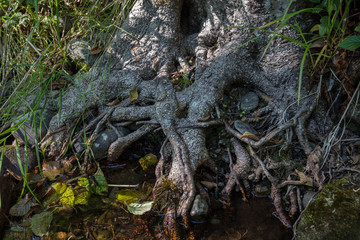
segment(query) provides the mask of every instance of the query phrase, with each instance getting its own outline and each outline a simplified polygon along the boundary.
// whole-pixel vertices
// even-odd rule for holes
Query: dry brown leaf
[[[312,178],[307,176],[302,172],[296,169],[295,168],[295,173],[299,176],[300,180],[301,183],[307,186],[313,187],[311,186],[313,186],[313,182]]]
[[[205,181],[201,181],[201,184],[209,189],[216,188],[217,186],[218,185],[214,182]]]
[[[55,180],[55,179],[58,175],[62,174],[63,170],[58,162],[54,161],[48,161],[50,162],[45,162],[42,164],[43,172],[43,176],[49,178],[49,180]]]
[[[262,94],[261,97],[267,102],[269,102],[273,100],[272,98],[264,94]]]
[[[97,45],[99,46],[92,47],[90,51],[91,55],[96,55],[102,52],[103,50],[103,49],[102,45]]]
[[[120,102],[119,98],[117,98],[111,102],[105,105],[109,106],[113,106],[119,104]]]
[[[318,144],[313,151],[308,155],[306,167],[306,171],[312,176],[313,176],[315,181],[321,185],[322,185],[321,183],[319,174],[320,170],[320,164],[322,156],[322,150],[320,146]]]
[[[358,164],[360,161],[360,154],[355,154],[350,157],[351,159],[351,163],[354,164]]]
[[[136,85],[130,92],[130,97],[129,95],[130,101],[134,101],[134,100],[138,99],[138,89]]]
[[[251,133],[246,131],[247,132],[244,132],[240,138],[240,139],[244,138],[248,138],[253,140],[255,141],[259,141],[260,139],[255,135]]]
[[[206,122],[210,120],[211,118],[211,117],[209,114],[208,116],[201,118],[196,121],[201,122]]]

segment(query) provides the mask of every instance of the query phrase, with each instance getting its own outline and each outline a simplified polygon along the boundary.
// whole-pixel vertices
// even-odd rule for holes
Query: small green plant
[[[355,50],[359,48],[360,46],[360,35],[352,35],[348,37],[343,41],[339,44],[339,47],[341,47],[347,50]],[[356,32],[360,33],[360,23],[355,29]]]
[[[273,40],[277,37],[290,41],[304,48],[304,53],[301,62],[298,83],[298,104],[300,100],[301,89],[303,74],[307,57],[310,58],[312,74],[322,69],[324,69],[335,54],[338,47],[342,47],[346,49],[355,49],[360,46],[360,36],[351,36],[344,40],[347,26],[347,22],[350,6],[352,0],[310,0],[308,1],[318,4],[313,8],[302,9],[296,12],[288,13],[289,9],[293,2],[293,0],[291,0],[288,5],[283,16],[268,23],[260,27],[236,26],[230,28],[244,28],[251,29],[272,35],[261,57],[265,55]],[[321,15],[320,23],[315,25],[308,34],[303,31],[295,18],[296,16],[306,12]],[[293,29],[299,33],[300,40],[278,33],[284,27],[288,27]],[[322,39],[323,39],[325,43],[319,53],[312,53],[310,50],[313,44]],[[249,40],[237,47],[237,49],[259,38],[261,36],[258,36]],[[278,25],[274,31],[268,30],[266,29],[275,24]],[[294,24],[288,24],[289,20],[293,20]],[[360,27],[358,26],[356,31],[360,31]],[[312,38],[308,40],[310,35]]]
[[[247,111],[247,109],[245,108],[243,109],[242,109],[239,115],[241,119],[243,116],[245,116],[245,115]]]
[[[180,84],[183,85],[184,88],[186,88],[192,84],[192,83],[191,79],[188,78],[186,72],[184,72],[183,77],[181,80]]]

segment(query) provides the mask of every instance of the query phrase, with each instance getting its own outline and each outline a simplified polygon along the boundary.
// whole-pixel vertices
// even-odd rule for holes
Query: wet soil
[[[242,200],[241,194],[237,193],[232,197],[232,206],[228,209],[219,209],[214,212],[212,216],[210,216],[206,227],[202,239],[217,240],[233,240],[237,239],[246,240],[288,240],[292,239],[292,230],[285,228],[277,218],[272,215],[275,210],[270,198],[253,198],[246,202]]]

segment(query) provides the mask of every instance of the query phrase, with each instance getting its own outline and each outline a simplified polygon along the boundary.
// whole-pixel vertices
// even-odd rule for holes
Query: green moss
[[[350,186],[346,179],[340,179],[324,187],[324,188],[318,195],[315,201],[311,203],[305,211],[301,219],[297,228],[297,235],[296,239],[325,239],[329,240],[336,239],[357,239],[360,235],[360,192],[355,191],[354,186]]]

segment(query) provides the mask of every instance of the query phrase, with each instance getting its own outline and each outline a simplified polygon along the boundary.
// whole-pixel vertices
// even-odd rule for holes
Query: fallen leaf
[[[320,146],[318,144],[313,151],[309,154],[307,159],[306,170],[310,175],[314,177],[314,179],[320,186],[322,185],[319,174],[320,172],[320,164],[322,157],[322,150]]]
[[[113,106],[119,104],[120,102],[119,98],[117,98],[111,102],[106,104],[106,106]]]
[[[129,95],[130,101],[134,101],[134,100],[138,99],[138,89],[136,85],[130,92],[130,97]]]
[[[91,55],[96,55],[102,52],[103,50],[103,49],[102,45],[97,45],[99,46],[92,47],[90,51]]]
[[[140,191],[135,190],[123,189],[125,190],[121,190],[117,192],[116,193],[116,199],[125,204],[129,204],[135,202],[139,199],[142,194]]]
[[[208,116],[201,118],[196,121],[201,122],[206,122],[210,120],[211,118],[211,117],[209,114]]]
[[[41,237],[45,235],[48,230],[48,228],[53,218],[53,213],[50,211],[46,211],[48,212],[42,212],[38,214],[36,214],[30,219],[32,232],[37,236]]]
[[[214,182],[205,181],[201,181],[201,184],[208,188],[209,189],[216,188],[217,186],[218,185]]]
[[[26,215],[28,213],[32,206],[33,206],[37,205],[30,200],[31,199],[26,198],[24,199],[22,199],[17,203],[10,208],[9,213],[10,215],[18,217]]]
[[[58,162],[54,161],[50,161],[48,162],[44,162],[42,166],[43,172],[44,177],[48,177],[51,181],[55,180],[55,179],[58,175],[62,174],[63,170]]]
[[[133,214],[136,215],[142,215],[147,212],[150,211],[153,205],[153,201],[145,201],[147,202],[139,203],[132,203],[128,205],[128,211]]]
[[[243,133],[241,137],[240,135],[240,139],[244,138],[248,138],[253,140],[255,141],[259,141],[260,139],[255,135],[251,133],[246,131],[245,133],[244,131],[244,135]]]
[[[148,168],[157,164],[158,160],[156,156],[154,154],[150,153],[148,154],[147,154],[143,157],[139,159],[139,162],[143,170],[147,170]]]
[[[295,173],[299,176],[300,180],[301,183],[307,186],[308,186],[312,187],[313,185],[313,179],[311,177],[307,176],[302,172],[296,169],[295,168]]]

